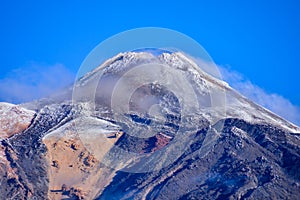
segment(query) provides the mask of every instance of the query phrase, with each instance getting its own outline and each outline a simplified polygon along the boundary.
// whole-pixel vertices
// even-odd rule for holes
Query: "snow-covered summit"
[[[108,59],[100,65],[76,81],[73,86],[58,95],[54,95],[52,99],[46,99],[22,105],[25,107],[36,110],[46,105],[56,103],[65,103],[65,100],[72,101],[72,103],[86,103],[89,107],[89,112],[97,107],[99,112],[104,112],[109,113],[108,108],[111,103],[111,98],[117,82],[125,73],[138,66],[146,64],[157,64],[166,66],[182,75],[183,79],[188,81],[197,96],[197,103],[201,106],[195,112],[208,120],[213,124],[222,119],[229,118],[239,118],[251,123],[270,124],[277,126],[289,132],[300,132],[300,128],[280,117],[268,110],[258,105],[240,94],[232,88],[224,81],[206,72],[203,65],[210,66],[210,63],[200,62],[181,52],[175,52],[161,51],[156,54],[154,50],[148,51],[144,51],[141,50],[132,52],[123,52],[113,57]],[[155,74],[156,72],[150,69],[144,69],[150,74],[158,78],[165,78],[160,74]],[[178,87],[182,87],[182,95],[189,89],[177,81]],[[190,95],[189,99],[193,98]]]
[[[290,132],[300,132],[300,128],[293,124],[285,120],[268,110],[258,105],[244,97],[234,90],[225,82],[214,76],[207,73],[200,64],[196,63],[195,60],[181,52],[177,52],[173,53],[169,52],[162,52],[159,54],[155,54],[152,52],[144,51],[140,51],[136,52],[127,52],[121,53],[109,59],[77,81],[74,88],[80,94],[87,94],[83,91],[89,90],[96,91],[98,86],[95,82],[99,81],[99,76],[112,75],[117,75],[122,76],[122,74],[131,69],[142,64],[153,63],[165,65],[180,72],[185,79],[188,79],[197,95],[198,99],[200,105],[205,105],[197,112],[212,122],[216,122],[216,119],[229,118],[239,118],[251,123],[255,123],[264,124],[262,123],[272,124],[280,127]],[[88,101],[94,95],[86,95]],[[220,110],[219,107],[223,107]],[[149,71],[151,74],[151,69]],[[186,88],[181,89],[186,90]]]

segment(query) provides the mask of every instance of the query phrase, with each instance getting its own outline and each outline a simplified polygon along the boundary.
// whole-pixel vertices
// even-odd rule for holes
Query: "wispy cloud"
[[[60,64],[48,65],[36,63],[33,62],[28,65],[24,67],[16,69],[10,72],[2,79],[0,79],[0,101],[4,101],[14,103],[21,103],[31,101],[39,98],[46,97],[51,94],[66,86],[74,81],[75,74],[68,70],[64,65]]]
[[[222,74],[224,80],[229,83],[231,87],[232,87],[238,91],[243,95],[260,105],[266,108],[280,116],[300,126],[300,107],[292,104],[289,100],[282,96],[278,94],[274,93],[269,93],[264,90],[250,81],[241,74],[226,67],[219,67]]]

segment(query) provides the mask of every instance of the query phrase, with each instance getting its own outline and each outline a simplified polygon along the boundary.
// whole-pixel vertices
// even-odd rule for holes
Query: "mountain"
[[[152,50],[120,53],[79,79],[74,86],[52,97],[20,105],[0,104],[1,145],[0,152],[0,199],[300,199],[300,128],[283,119],[239,94],[226,83],[207,73],[191,58],[183,53],[159,52],[154,54]]]

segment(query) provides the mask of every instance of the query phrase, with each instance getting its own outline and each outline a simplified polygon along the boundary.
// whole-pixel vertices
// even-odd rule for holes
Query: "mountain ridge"
[[[154,199],[250,199],[283,199],[296,199],[300,197],[300,147],[299,128],[249,100],[239,94],[224,82],[217,80],[199,68],[195,62],[181,53],[163,53],[158,57],[146,52],[130,52],[119,54],[105,62],[94,70],[78,80],[73,89],[69,89],[63,93],[51,98],[22,105],[35,110],[27,112],[34,114],[28,127],[2,140],[0,152],[2,156],[0,164],[1,187],[0,192],[4,198],[37,199]],[[169,92],[167,88],[156,83],[139,87],[132,96],[133,103],[128,104],[130,108],[121,119],[111,111],[110,99],[112,92],[103,90],[104,86],[117,87],[118,79],[126,77],[126,71],[134,70],[138,66],[151,63],[160,64],[180,71],[189,82],[199,98],[200,107],[184,116],[178,112],[181,101],[175,96],[185,94]],[[225,90],[226,100],[216,101],[215,97],[222,97]],[[143,114],[144,109],[150,108],[151,114]],[[134,132],[135,128],[140,128],[141,132]],[[157,130],[156,134],[146,131]],[[166,117],[165,121],[161,121],[162,117]],[[147,97],[152,101],[146,102]],[[181,151],[174,151],[177,147]]]

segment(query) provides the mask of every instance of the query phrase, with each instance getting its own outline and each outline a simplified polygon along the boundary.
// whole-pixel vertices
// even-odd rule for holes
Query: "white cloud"
[[[248,98],[260,105],[268,109],[278,115],[300,126],[300,108],[297,106],[292,104],[289,100],[278,94],[272,93],[268,93],[258,86],[254,84],[249,80],[239,73],[229,69],[228,67],[219,67],[224,80],[228,83],[235,89],[243,95]]]
[[[61,89],[74,81],[75,74],[69,71],[64,65],[60,64],[48,65],[36,63],[32,63],[28,65],[28,66],[16,69],[8,73],[4,79],[0,79],[0,101],[4,101],[14,103],[21,103],[26,102],[45,97]]]

